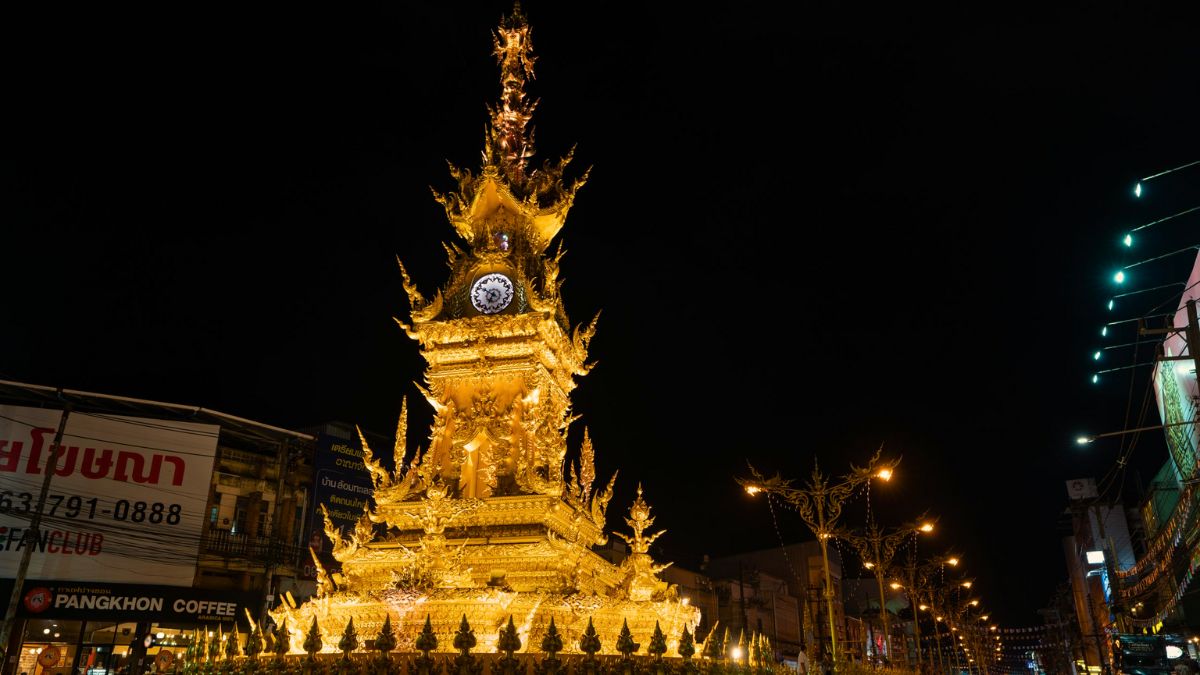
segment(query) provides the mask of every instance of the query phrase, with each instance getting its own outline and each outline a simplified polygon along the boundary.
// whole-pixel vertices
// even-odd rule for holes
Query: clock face
[[[514,294],[513,282],[506,276],[500,273],[490,273],[481,277],[472,285],[470,293],[471,302],[475,309],[484,314],[495,314],[505,309],[510,303]]]

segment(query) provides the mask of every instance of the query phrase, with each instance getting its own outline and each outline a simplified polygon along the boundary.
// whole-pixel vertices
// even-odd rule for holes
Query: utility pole
[[[24,546],[0,634],[0,650],[6,655],[2,670],[7,670],[9,656],[7,651],[23,586],[27,575],[33,550],[40,539],[39,530],[51,480],[56,470],[64,431],[71,409],[71,403],[65,403],[58,426],[45,466],[43,479],[35,509],[31,517],[30,524],[22,538]],[[62,393],[60,388],[59,392],[60,398]]]

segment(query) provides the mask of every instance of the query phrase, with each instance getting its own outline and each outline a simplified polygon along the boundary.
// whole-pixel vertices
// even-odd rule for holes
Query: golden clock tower
[[[426,298],[401,265],[402,282],[411,306],[409,320],[396,319],[428,363],[421,392],[435,412],[427,449],[406,453],[406,411],[402,410],[396,441],[396,472],[381,466],[363,440],[365,460],[375,482],[374,502],[348,536],[325,521],[341,571],[320,571],[318,598],[298,607],[286,603],[275,610],[276,621],[288,620],[295,649],[314,616],[333,643],[350,615],[364,635],[390,615],[403,640],[415,636],[428,615],[437,633],[452,634],[464,614],[486,642],[512,616],[528,646],[554,621],[570,651],[590,621],[611,642],[625,621],[636,636],[648,638],[657,622],[672,640],[698,623],[699,613],[657,576],[667,566],[653,563],[647,549],[658,535],[645,532],[654,520],[640,490],[626,521],[633,535],[618,534],[631,544],[633,553],[618,566],[600,557],[590,547],[606,542],[606,514],[615,475],[604,488],[595,488],[594,451],[586,430],[577,462],[566,462],[568,427],[573,421],[570,398],[577,377],[588,373],[587,351],[597,321],[572,329],[562,301],[558,276],[562,248],[550,249],[587,174],[567,185],[562,177],[571,157],[530,169],[534,147],[529,123],[536,104],[525,98],[534,63],[529,27],[517,6],[496,30],[494,45],[501,72],[501,98],[491,112],[479,173],[450,167],[458,188],[448,194],[434,194],[463,243],[446,245],[451,273],[444,287]]]

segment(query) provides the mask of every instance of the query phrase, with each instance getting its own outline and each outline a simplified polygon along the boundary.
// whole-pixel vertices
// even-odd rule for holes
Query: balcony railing
[[[302,547],[282,541],[273,536],[252,536],[242,533],[234,533],[228,530],[212,529],[202,538],[201,547],[202,552],[221,556],[271,564],[295,566],[299,565],[305,552]]]

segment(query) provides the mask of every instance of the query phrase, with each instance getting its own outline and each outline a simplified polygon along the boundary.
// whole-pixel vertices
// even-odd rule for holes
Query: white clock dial
[[[472,304],[479,312],[486,314],[495,314],[505,309],[510,303],[514,294],[513,282],[506,276],[500,273],[489,273],[479,278],[471,287],[470,296]]]

